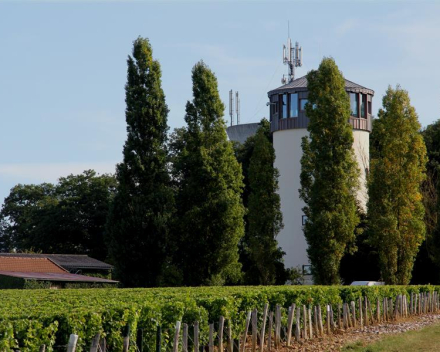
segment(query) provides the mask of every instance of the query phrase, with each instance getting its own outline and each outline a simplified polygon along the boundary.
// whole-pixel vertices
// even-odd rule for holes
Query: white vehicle
[[[372,286],[381,285],[385,285],[385,283],[384,282],[372,281],[354,281],[349,285],[352,286]]]

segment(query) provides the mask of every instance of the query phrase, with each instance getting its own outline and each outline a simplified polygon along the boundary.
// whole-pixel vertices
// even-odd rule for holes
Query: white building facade
[[[303,230],[303,225],[306,220],[302,208],[306,205],[299,197],[302,148],[301,147],[301,138],[308,135],[307,127],[309,120],[305,114],[305,106],[308,96],[307,81],[304,76],[269,92],[271,130],[273,134],[273,143],[276,155],[275,166],[279,171],[279,190],[284,227],[278,235],[277,239],[280,246],[286,254],[284,258],[285,266],[299,268],[307,278],[310,269],[310,265],[307,254],[307,244]],[[360,188],[358,194],[359,203],[365,210],[367,199],[366,177],[369,167],[369,135],[371,128],[373,91],[350,81],[345,80],[345,88],[350,98],[351,108],[350,122],[353,128],[354,143],[353,147],[360,171]]]

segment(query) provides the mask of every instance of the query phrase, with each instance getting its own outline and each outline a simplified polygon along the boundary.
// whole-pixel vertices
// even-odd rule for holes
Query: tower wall
[[[307,136],[309,132],[305,129],[293,129],[278,131],[273,134],[273,143],[276,157],[275,162],[275,166],[279,172],[279,190],[284,227],[280,232],[277,237],[278,244],[286,254],[284,260],[286,267],[295,267],[309,264],[307,256],[307,244],[303,233],[302,224],[302,209],[305,204],[299,197],[301,164],[300,163],[302,154],[301,141],[302,137]]]
[[[359,204],[364,211],[366,211],[366,204],[368,199],[367,178],[367,174],[369,170],[370,159],[369,156],[369,132],[361,130],[353,130],[353,134],[354,140],[353,147],[356,158],[360,172],[359,183],[359,189],[357,197]]]
[[[305,204],[299,197],[301,165],[300,161],[302,154],[301,141],[302,137],[310,135],[306,128],[300,129],[290,129],[277,131],[273,133],[273,143],[275,150],[276,157],[274,166],[279,170],[279,190],[284,227],[277,236],[278,243],[285,253],[284,262],[286,267],[298,267],[302,270],[302,266],[310,264],[307,255],[307,243],[303,231],[302,218],[304,214],[302,210]],[[361,206],[365,211],[367,199],[366,174],[369,164],[369,131],[353,130],[354,143],[353,144],[354,153],[360,170],[360,188],[358,194],[358,199]]]

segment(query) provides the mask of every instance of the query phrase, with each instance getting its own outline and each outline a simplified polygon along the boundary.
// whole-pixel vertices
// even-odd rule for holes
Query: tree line
[[[278,188],[278,171],[274,166],[275,154],[269,122],[263,119],[257,132],[242,145],[228,141],[216,76],[202,60],[192,68],[192,99],[187,102],[185,110],[185,127],[175,129],[170,135],[167,122],[168,108],[161,84],[161,70],[159,62],[153,58],[152,47],[147,39],[140,37],[134,41],[132,53],[127,60],[127,81],[125,88],[127,138],[123,148],[123,161],[117,165],[115,175],[97,175],[93,170],[60,178],[57,184],[17,185],[11,191],[0,210],[0,244],[3,251],[28,251],[88,254],[98,259],[107,260],[115,266],[115,276],[126,287],[149,286],[251,284],[281,284],[298,279],[297,269],[284,267],[282,250],[275,239],[283,225]],[[369,198],[366,211],[360,205],[357,198],[360,171],[354,156],[352,128],[349,123],[350,107],[343,76],[333,59],[324,58],[319,68],[307,73],[309,100],[306,108],[309,136],[302,140],[303,149],[300,196],[305,203],[304,213],[307,217],[304,230],[315,283],[324,284],[348,283],[354,280],[382,279],[393,284],[440,282],[440,277],[431,270],[440,267],[440,225],[437,220],[439,211],[440,121],[422,130],[407,92],[399,87],[388,89],[370,136],[370,166],[367,177]]]
[[[426,233],[426,222],[422,191],[426,176],[427,153],[424,138],[426,131],[421,133],[417,115],[410,103],[409,94],[398,86],[394,89],[389,87],[385,95],[377,118],[373,120],[370,142],[370,163],[367,177],[368,199],[366,210],[362,208],[356,196],[359,189],[359,168],[353,150],[353,133],[349,123],[350,107],[343,77],[333,59],[325,58],[318,69],[308,73],[309,102],[306,111],[310,121],[308,128],[311,137],[304,137],[302,144],[303,149],[300,196],[306,204],[303,210],[307,218],[304,231],[308,245],[308,253],[315,282],[322,284],[335,284],[357,280],[381,279],[388,284],[408,284],[412,277],[413,267]],[[433,282],[438,280],[430,267],[429,281]]]
[[[249,284],[283,284],[289,277],[290,272],[284,268],[282,260],[283,253],[277,245],[276,236],[282,226],[276,169],[272,166],[275,156],[272,145],[268,121],[262,120],[258,133],[242,145],[235,145],[227,139],[223,104],[220,99],[215,75],[204,62],[200,61],[192,69],[193,97],[186,105],[185,120],[186,126],[175,130],[169,137],[167,119],[168,109],[161,83],[161,70],[159,62],[153,58],[151,43],[146,39],[140,37],[133,42],[132,54],[127,58],[127,81],[125,88],[127,138],[123,148],[123,161],[117,165],[115,175],[97,175],[93,170],[59,179],[58,184],[18,185],[12,189],[0,212],[0,237],[3,251],[29,251],[89,254],[95,258],[109,260],[115,267],[114,275],[127,287],[145,286]],[[244,175],[241,165],[246,165]]]

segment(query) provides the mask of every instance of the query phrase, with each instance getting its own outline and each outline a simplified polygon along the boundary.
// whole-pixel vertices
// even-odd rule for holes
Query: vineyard
[[[200,346],[208,343],[210,324],[214,322],[218,323],[220,317],[224,317],[231,329],[232,338],[238,338],[245,328],[249,310],[263,311],[267,302],[270,311],[278,310],[283,326],[287,324],[289,308],[294,304],[298,307],[321,306],[331,305],[336,309],[340,304],[366,298],[374,310],[376,302],[385,298],[396,299],[400,294],[409,298],[412,294],[439,291],[437,286],[386,286],[364,287],[334,286],[329,287],[315,286],[272,286],[270,287],[219,287],[140,289],[24,290],[0,290],[0,351],[11,351],[18,347],[22,351],[38,351],[41,345],[46,345],[46,351],[57,351],[56,346],[66,345],[71,333],[78,335],[76,351],[85,351],[97,333],[105,337],[109,351],[122,351],[124,336],[128,332],[131,341],[141,342],[145,351],[154,351],[156,347],[156,336],[159,325],[161,329],[162,351],[171,351],[176,322],[192,323],[197,321],[200,329]],[[130,351],[136,351],[135,347],[130,347]],[[324,309],[323,318],[327,314]]]

